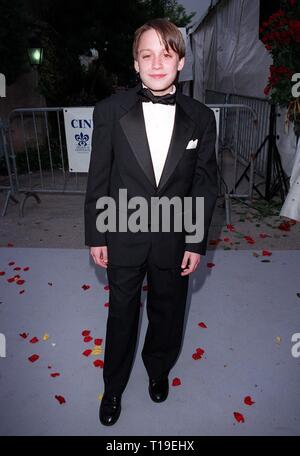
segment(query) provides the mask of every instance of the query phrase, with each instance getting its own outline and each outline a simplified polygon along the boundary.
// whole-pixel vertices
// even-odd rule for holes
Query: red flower
[[[81,288],[84,290],[88,290],[90,287],[90,285],[84,284],[84,286],[83,284]]]
[[[85,337],[90,335],[90,330],[85,330],[82,332],[82,336],[84,336]]]
[[[60,373],[56,373],[58,372],[54,373],[51,373],[50,376],[54,378],[60,376]]]
[[[15,264],[15,262],[9,262],[8,265],[11,266]]]
[[[24,267],[23,270],[23,271],[27,271],[31,268],[27,266],[28,267]]]
[[[28,359],[29,361],[33,363],[39,359],[39,355],[35,354],[31,355]]]
[[[22,337],[24,339],[26,339],[28,337],[29,333],[24,333],[26,332],[19,334],[21,338]]]
[[[172,386],[177,386],[181,385],[181,381],[180,378],[176,377],[175,377],[172,382]]]
[[[104,305],[104,307],[109,307],[109,302],[106,302]]]
[[[20,267],[16,267],[12,270],[17,270],[15,271],[20,270],[22,269]]]
[[[65,403],[66,403],[66,401],[64,397],[60,395],[55,395],[55,397],[59,403],[61,405]]]
[[[99,367],[102,368],[104,367],[104,363],[103,361],[98,359],[99,360],[95,360],[93,363],[95,367]]]
[[[19,279],[19,281],[18,279],[16,283],[19,285],[20,285],[24,284],[25,280],[21,279]]]
[[[236,421],[240,423],[240,422],[244,423],[245,421],[243,414],[242,414],[238,412],[234,412],[234,416],[236,420]]]
[[[109,285],[105,285],[104,288],[105,291],[109,291]]]
[[[103,339],[96,339],[95,338],[94,343],[96,346],[100,346],[102,343]]]
[[[5,275],[5,271],[0,271],[0,276],[1,276]]]
[[[247,396],[244,398],[244,402],[245,404],[250,406],[254,404],[255,403],[252,399],[251,396]]]
[[[208,262],[207,265],[208,268],[211,268],[215,266],[215,264],[211,262]]]

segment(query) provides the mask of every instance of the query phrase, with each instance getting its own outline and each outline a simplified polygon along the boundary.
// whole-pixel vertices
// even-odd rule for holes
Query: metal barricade
[[[229,104],[207,104],[207,106],[214,110],[218,109],[220,110],[218,130],[217,157],[219,176],[219,196],[224,196],[225,200],[226,220],[227,225],[231,223],[231,199],[235,198],[248,200],[252,199],[255,166],[254,156],[258,146],[257,123],[257,116],[255,111],[249,106],[242,104]],[[232,185],[227,182],[223,172],[223,160],[225,151],[230,151],[234,161],[232,172]],[[244,167],[249,165],[249,174],[247,190],[242,193],[236,192],[240,182],[239,170],[241,165]]]
[[[9,118],[10,157],[14,174],[16,191],[25,194],[20,206],[20,215],[23,215],[26,200],[30,197],[34,198],[40,203],[39,193],[72,194],[85,194],[87,174],[83,173],[69,172],[63,112],[63,108],[59,107],[46,108],[38,108],[16,109],[11,112]]]
[[[7,136],[8,138],[8,126],[0,118],[0,191],[6,193],[4,203],[1,214],[3,216],[5,215],[8,207],[9,200],[11,200],[15,203],[18,203],[18,201],[15,197],[15,190],[13,176],[11,170],[11,166],[9,158],[8,146]]]

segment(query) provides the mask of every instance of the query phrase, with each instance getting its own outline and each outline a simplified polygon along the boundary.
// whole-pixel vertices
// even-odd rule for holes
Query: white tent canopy
[[[193,56],[193,97],[203,102],[205,101],[205,91],[210,90],[225,93],[265,99],[264,90],[268,82],[269,68],[272,63],[272,59],[259,38],[259,26],[260,0],[212,0],[211,5],[199,21],[189,32]],[[286,109],[280,109],[281,116],[277,119],[278,146],[285,172],[290,176],[296,151],[296,141],[292,126],[287,134],[284,124]]]
[[[259,0],[222,0],[212,2],[213,6],[209,8],[206,14],[190,32],[194,59],[194,98],[204,101],[206,89],[235,94],[258,97],[264,97],[264,89],[267,84],[269,69],[272,60],[258,36],[259,32]]]

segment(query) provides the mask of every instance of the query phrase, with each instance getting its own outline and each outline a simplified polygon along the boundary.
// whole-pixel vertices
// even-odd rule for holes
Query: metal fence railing
[[[8,141],[8,126],[5,122],[0,119],[0,191],[5,194],[4,202],[1,213],[3,217],[6,213],[9,201],[11,200],[15,203],[19,203],[15,196],[15,189],[14,184],[13,177],[9,160],[9,155],[8,150],[9,146]]]
[[[258,148],[262,144],[269,133],[270,118],[271,104],[265,99],[220,92],[210,90],[206,90],[205,101],[206,104],[218,103],[241,104],[248,106],[256,113],[257,123],[255,133],[257,136]],[[241,114],[239,125],[240,125],[239,140],[239,146],[238,160],[244,163],[249,161],[249,151],[252,147],[253,130],[249,126],[247,117],[245,118]],[[266,175],[268,147],[267,142],[260,151],[255,160],[255,173],[264,178]],[[228,116],[226,124],[226,133],[225,135],[226,141],[230,141],[232,129],[235,127]]]
[[[33,197],[40,202],[38,193],[75,194],[85,194],[87,173],[69,172],[63,113],[63,108],[55,107],[52,108],[38,108],[16,109],[9,114],[9,136],[10,148],[9,155],[16,191],[24,194],[20,207],[20,212],[22,216],[27,198]]]
[[[224,196],[225,200],[226,220],[227,224],[231,224],[231,202],[232,198],[237,198],[251,201],[252,197],[254,180],[254,154],[258,147],[257,120],[256,112],[249,106],[242,104],[206,104],[209,107],[219,114],[216,118],[218,122],[217,127],[218,132],[217,151],[217,159],[219,174],[219,196]],[[247,186],[242,193],[238,189],[241,172],[241,161],[243,166],[242,171],[245,166],[249,166],[249,173]],[[230,170],[230,183],[224,172],[223,163],[225,151],[229,151],[233,159],[233,165]],[[250,130],[251,134],[247,134]]]

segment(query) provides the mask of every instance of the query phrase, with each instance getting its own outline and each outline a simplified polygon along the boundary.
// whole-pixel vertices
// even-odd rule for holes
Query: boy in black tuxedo
[[[200,262],[200,256],[206,252],[208,230],[217,196],[217,172],[215,152],[216,130],[214,113],[203,104],[179,92],[175,82],[178,73],[184,66],[185,45],[181,33],[175,25],[164,19],[156,19],[148,22],[136,31],[133,47],[134,65],[142,82],[126,92],[112,95],[96,104],[93,117],[94,126],[85,205],[85,241],[96,265],[106,268],[110,290],[103,373],[105,389],[100,408],[100,422],[105,425],[112,425],[117,421],[121,410],[121,397],[129,378],[135,351],[140,310],[141,287],[146,273],[148,287],[147,304],[148,326],[142,353],[142,358],[149,377],[149,395],[154,402],[162,402],[167,398],[169,389],[168,376],[177,359],[181,344],[189,275],[196,270]],[[188,196],[192,201],[192,219],[194,226],[200,218],[196,210],[196,198],[204,197],[203,228],[203,237],[196,242],[187,236],[187,230],[176,231],[173,227],[166,233],[160,224],[158,232],[153,232],[150,219],[147,231],[99,230],[99,217],[105,207],[96,204],[98,198],[110,196],[120,206],[120,189],[126,189],[128,198],[143,197],[150,208],[153,198],[178,198],[182,202]],[[184,210],[178,214],[183,218]],[[119,218],[125,216],[119,211]]]

